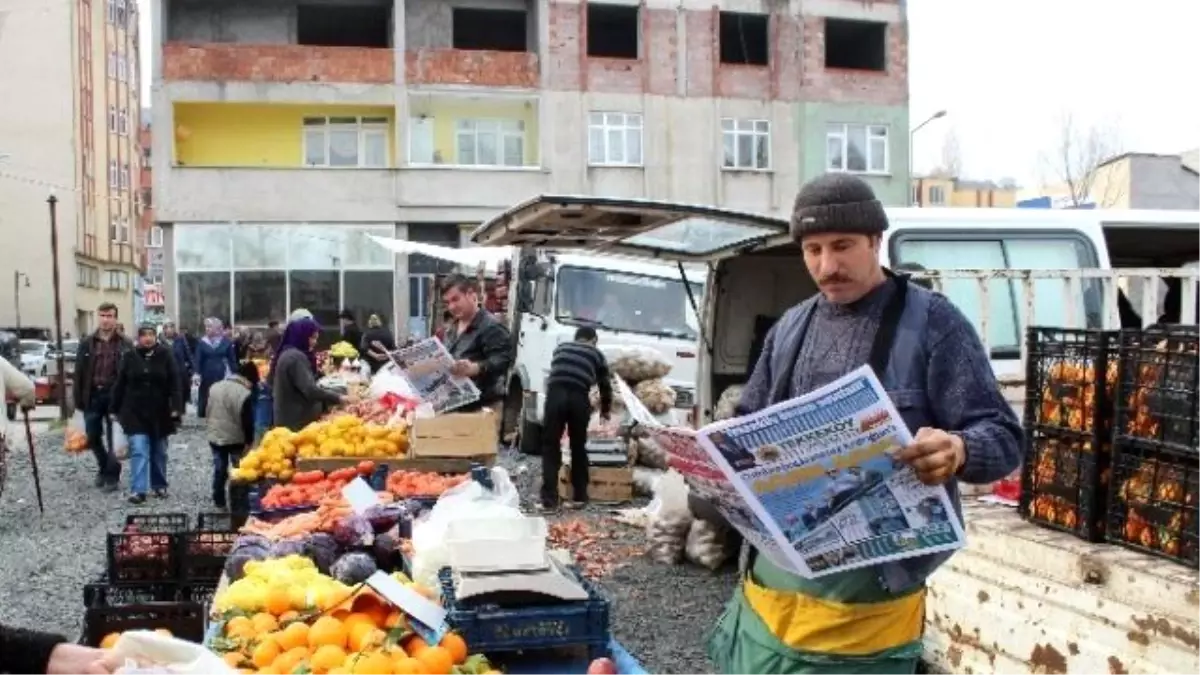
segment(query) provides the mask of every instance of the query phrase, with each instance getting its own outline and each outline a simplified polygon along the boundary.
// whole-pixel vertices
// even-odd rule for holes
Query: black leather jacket
[[[456,360],[466,360],[479,364],[481,371],[472,380],[481,392],[479,404],[467,408],[483,406],[503,399],[505,395],[504,383],[506,375],[513,361],[513,349],[509,330],[489,312],[481,308],[465,331],[459,334],[455,325],[446,332],[446,348]]]

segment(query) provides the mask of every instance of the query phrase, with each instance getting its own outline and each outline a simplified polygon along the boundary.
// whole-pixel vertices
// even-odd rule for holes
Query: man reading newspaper
[[[957,481],[988,483],[1009,475],[1020,462],[1021,426],[999,389],[985,351],[970,322],[949,300],[881,267],[879,262],[882,234],[889,225],[883,208],[866,182],[846,174],[826,174],[804,185],[796,199],[791,228],[820,294],[789,310],[771,330],[739,404],[738,415],[746,415],[810,391],[870,363],[916,440],[895,455],[895,460],[911,466],[922,483],[944,486],[961,518]],[[926,580],[952,553],[927,554],[807,579],[789,573],[753,551],[745,559],[745,579],[712,633],[708,654],[724,673],[913,673],[921,653]],[[856,496],[866,480],[852,471],[831,477],[830,511]],[[795,518],[816,522],[825,514],[795,514]]]

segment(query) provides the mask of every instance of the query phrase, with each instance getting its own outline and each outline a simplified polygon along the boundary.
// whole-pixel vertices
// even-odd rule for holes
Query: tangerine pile
[[[406,616],[370,593],[357,596],[352,606],[314,617],[306,617],[291,609],[277,615],[267,611],[248,616],[234,616],[224,625],[224,639],[213,643],[225,662],[242,673],[287,674],[298,672],[320,675],[359,674],[398,675],[449,675],[453,673],[496,674],[482,655],[470,656],[465,640],[454,632],[447,633],[437,645],[430,645],[409,630]]]

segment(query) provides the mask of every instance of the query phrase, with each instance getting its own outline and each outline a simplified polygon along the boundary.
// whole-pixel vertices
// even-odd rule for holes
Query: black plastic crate
[[[215,581],[220,578],[227,558],[234,546],[239,535],[235,532],[221,531],[193,531],[182,534],[182,551],[180,556],[181,578],[186,581]]]
[[[1200,524],[1197,511],[1197,500],[1200,495],[1200,467],[1194,452],[1179,452],[1164,444],[1135,439],[1127,439],[1115,443],[1109,514],[1106,534],[1109,542],[1182,563],[1195,568],[1200,561]]]
[[[177,582],[152,582],[137,584],[112,584],[104,575],[95,581],[84,586],[83,596],[84,606],[88,608],[103,607],[115,607],[160,602],[175,602],[187,600],[184,590]]]
[[[129,533],[111,533],[107,535],[106,545],[107,553],[107,577],[111,583],[135,583],[166,581],[178,581],[180,573],[179,558],[181,550],[181,535],[176,533],[158,532],[133,532]]]
[[[1094,433],[1036,426],[1026,429],[1024,456],[1022,464],[1019,512],[1027,520],[1043,526],[1067,532],[1087,541],[1099,542],[1104,540],[1111,455],[1111,447],[1107,439],[1097,439]]]
[[[135,527],[141,532],[149,532],[180,533],[188,530],[190,526],[190,519],[188,515],[183,513],[164,513],[162,514],[132,514],[126,517],[126,528]]]
[[[1024,417],[1025,426],[1092,433],[1105,438],[1110,437],[1113,412],[1112,402],[1119,379],[1117,356],[1120,334],[1115,331],[1034,326],[1026,330],[1026,342],[1028,349],[1026,380],[1027,393]]]
[[[1122,331],[1120,339],[1121,382],[1116,400],[1117,436],[1154,441],[1184,452],[1196,453],[1200,438],[1198,420],[1200,373],[1200,329],[1194,326],[1174,326]]]
[[[609,602],[590,581],[575,575],[588,593],[588,600],[507,607],[492,603],[477,604],[467,601],[461,603],[456,600],[450,568],[443,568],[438,575],[448,622],[476,652],[506,652],[577,647],[586,648],[588,661],[609,656]]]
[[[187,582],[181,585],[182,600],[197,603],[206,609],[210,607],[215,596],[218,584],[215,582]]]
[[[200,604],[192,602],[166,602],[131,605],[118,607],[94,607],[85,610],[83,644],[97,647],[106,635],[134,630],[153,630],[164,629],[170,631],[173,636],[198,643],[202,642],[204,637],[204,610]]]

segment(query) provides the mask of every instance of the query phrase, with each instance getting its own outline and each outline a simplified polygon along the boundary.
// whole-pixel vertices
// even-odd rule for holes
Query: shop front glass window
[[[323,330],[321,345],[327,347],[337,340],[340,333],[338,321],[340,310],[340,272],[333,270],[313,270],[309,271],[289,271],[290,291],[290,311],[302,308],[308,309],[322,326]]]
[[[288,226],[250,225],[236,225],[231,227],[233,255],[233,265],[235,269],[284,269],[287,265],[287,254]]]
[[[344,255],[343,246],[346,233],[344,229],[333,226],[299,226],[289,228],[288,247],[290,269],[306,269],[321,270],[340,269],[344,264]]]
[[[355,228],[346,233],[345,246],[345,265],[349,267],[392,268],[395,254],[369,239],[367,235],[390,239],[395,237],[394,227],[380,227],[378,228]]]
[[[233,320],[236,325],[265,328],[272,319],[285,323],[287,316],[287,272],[280,271],[268,271],[234,272],[234,312]]]
[[[231,288],[231,280],[229,271],[221,272],[182,272],[178,274],[178,326],[189,330],[191,334],[198,337],[203,335],[203,323],[206,318],[215,317],[228,323],[231,312],[230,302]]]
[[[361,329],[366,330],[368,317],[373,314],[378,314],[385,327],[394,329],[392,317],[394,286],[394,274],[390,271],[345,271],[344,276],[344,297],[343,308],[352,312]]]
[[[228,270],[231,263],[231,245],[229,228],[225,226],[195,225],[182,225],[175,228],[175,246],[176,268],[182,270]]]

